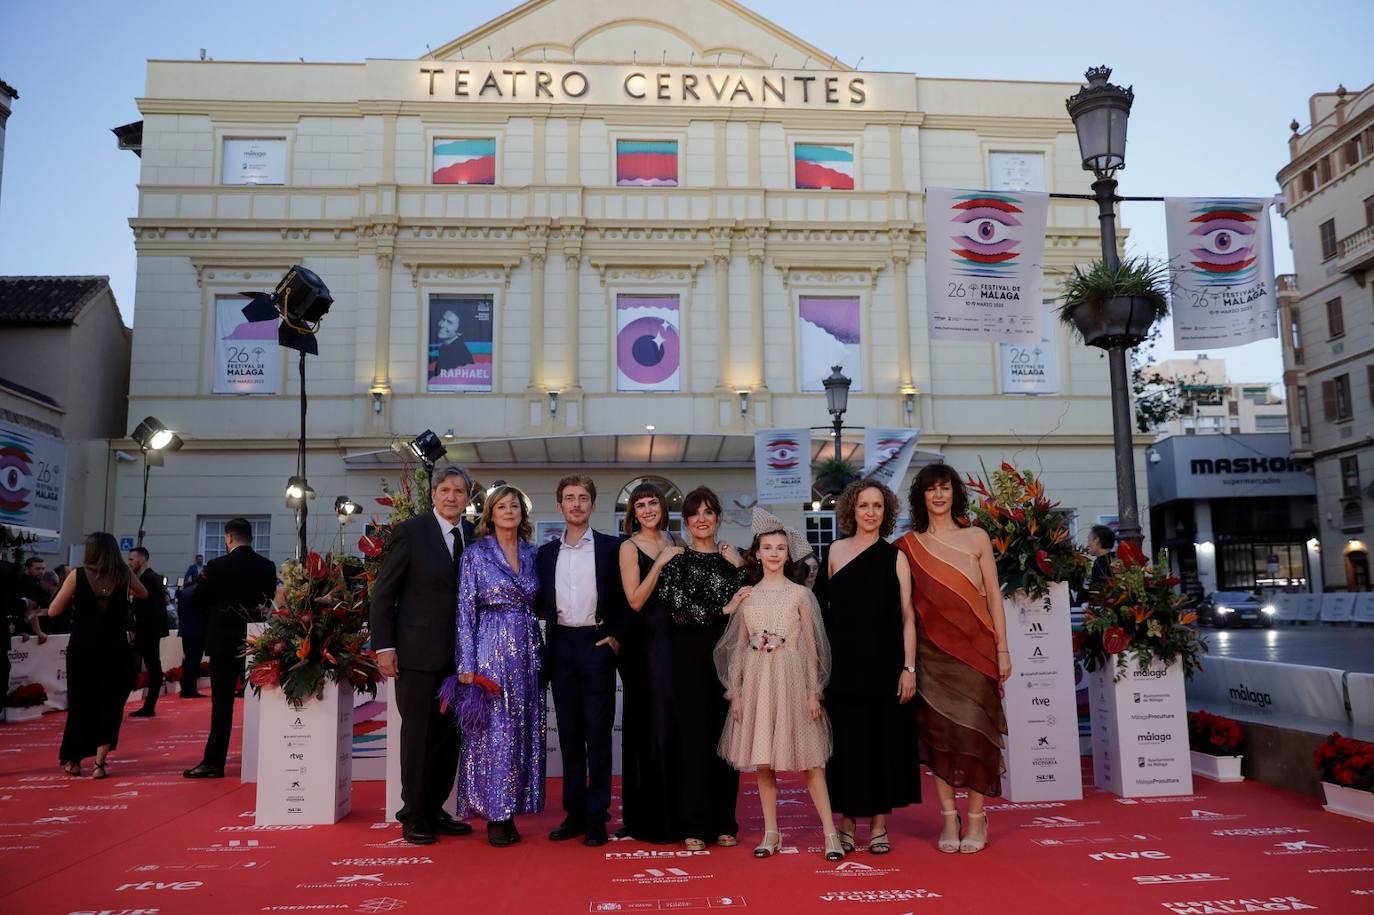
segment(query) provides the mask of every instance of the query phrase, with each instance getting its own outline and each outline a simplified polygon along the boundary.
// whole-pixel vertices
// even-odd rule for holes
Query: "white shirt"
[[[433,514],[438,522],[451,560],[454,555],[454,539],[453,530],[457,528],[460,543],[466,547],[466,542],[462,530],[462,515],[456,524],[450,522],[439,513],[437,509],[433,509]]]
[[[571,627],[587,627],[596,625],[597,596],[594,539],[590,527],[576,543],[567,543],[566,534],[559,541],[559,552],[556,563],[555,580],[555,594],[558,624]]]

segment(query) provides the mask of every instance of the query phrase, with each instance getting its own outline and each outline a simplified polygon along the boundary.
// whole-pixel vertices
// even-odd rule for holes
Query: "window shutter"
[[[1338,410],[1335,385],[1335,381],[1321,381],[1324,418],[1329,421],[1335,421],[1338,417]]]

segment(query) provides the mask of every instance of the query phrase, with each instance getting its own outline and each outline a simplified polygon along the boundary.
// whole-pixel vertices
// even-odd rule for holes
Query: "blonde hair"
[[[495,526],[492,520],[492,513],[496,504],[509,495],[515,495],[521,510],[521,519],[518,531],[519,538],[528,542],[533,539],[533,525],[531,520],[528,497],[518,488],[509,484],[501,484],[485,495],[482,512],[475,529],[476,535],[480,537],[495,533]]]

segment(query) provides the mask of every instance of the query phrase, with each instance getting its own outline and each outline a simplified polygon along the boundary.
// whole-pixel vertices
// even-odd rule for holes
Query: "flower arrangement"
[[[367,609],[363,588],[350,585],[341,564],[311,552],[304,563],[286,563],[282,568],[285,603],[272,612],[263,633],[247,640],[248,683],[258,695],[263,687],[279,687],[290,704],[299,708],[308,697],[323,698],[326,679],[375,695],[380,676],[374,654],[368,647]]]
[[[30,708],[45,704],[48,698],[45,688],[40,683],[29,683],[18,686],[8,693],[5,703],[7,707],[18,708]]]
[[[1374,744],[1342,736],[1334,731],[1314,752],[1314,763],[1319,772],[1322,781],[1358,790],[1374,792]]]
[[[1186,609],[1189,598],[1174,592],[1181,579],[1169,574],[1163,555],[1151,566],[1140,547],[1124,540],[1110,563],[1110,575],[1101,588],[1092,593],[1085,614],[1084,629],[1074,635],[1075,653],[1088,671],[1095,671],[1115,661],[1117,680],[1124,674],[1130,657],[1144,670],[1156,659],[1168,665],[1181,660],[1185,676],[1190,676],[1208,647],[1191,626],[1196,620],[1196,613]]]
[[[176,683],[180,681],[183,675],[183,668],[180,664],[168,670],[164,671],[164,678],[167,682]]]
[[[1059,505],[1045,496],[1043,483],[1030,471],[1019,470],[1004,462],[985,480],[969,475],[965,486],[978,497],[971,507],[974,523],[986,531],[993,542],[999,578],[1005,597],[1022,590],[1031,598],[1048,599],[1050,582],[1067,580],[1088,567],[1089,559],[1081,548],[1074,544],[1064,517],[1054,509]]]
[[[1190,749],[1215,756],[1236,756],[1245,735],[1238,722],[1233,719],[1211,714],[1205,711],[1187,712]]]
[[[358,547],[363,556],[364,575],[368,582],[368,597],[371,591],[371,582],[375,581],[391,543],[397,525],[421,513],[422,508],[415,494],[427,491],[429,484],[428,472],[423,467],[401,473],[400,490],[393,491],[385,480],[382,481],[383,496],[375,499],[379,505],[390,509],[390,516],[383,522],[374,515],[368,531],[359,540]]]
[[[150,678],[148,671],[141,670],[135,675],[134,690],[144,690],[149,686]]]

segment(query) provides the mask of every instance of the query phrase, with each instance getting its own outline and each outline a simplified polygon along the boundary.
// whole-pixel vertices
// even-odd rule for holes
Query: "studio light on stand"
[[[351,517],[361,511],[361,506],[346,496],[337,496],[334,507],[339,525],[339,556],[345,552],[345,529],[348,522]]]
[[[422,497],[424,506],[432,507],[430,496],[434,468],[438,462],[446,457],[447,451],[446,447],[438,435],[431,430],[427,429],[407,443],[407,449],[424,466],[428,478],[424,493]]]
[[[180,437],[151,415],[140,422],[131,435],[141,450],[144,462],[142,505],[137,534],[137,545],[142,547],[144,540],[150,470],[151,466],[162,466],[165,453],[179,450],[184,444]]]
[[[280,317],[281,323],[278,328],[278,344],[299,352],[300,416],[296,473],[288,487],[288,505],[297,511],[297,560],[302,562],[306,554],[306,528],[309,500],[314,494],[306,482],[306,463],[305,459],[307,400],[305,370],[307,353],[318,355],[318,344],[315,337],[334,300],[327,287],[316,273],[300,265],[295,265],[285,274],[272,293],[252,292],[239,293],[252,300],[241,311],[249,322],[267,321]],[[299,490],[297,495],[291,496],[292,489]]]

